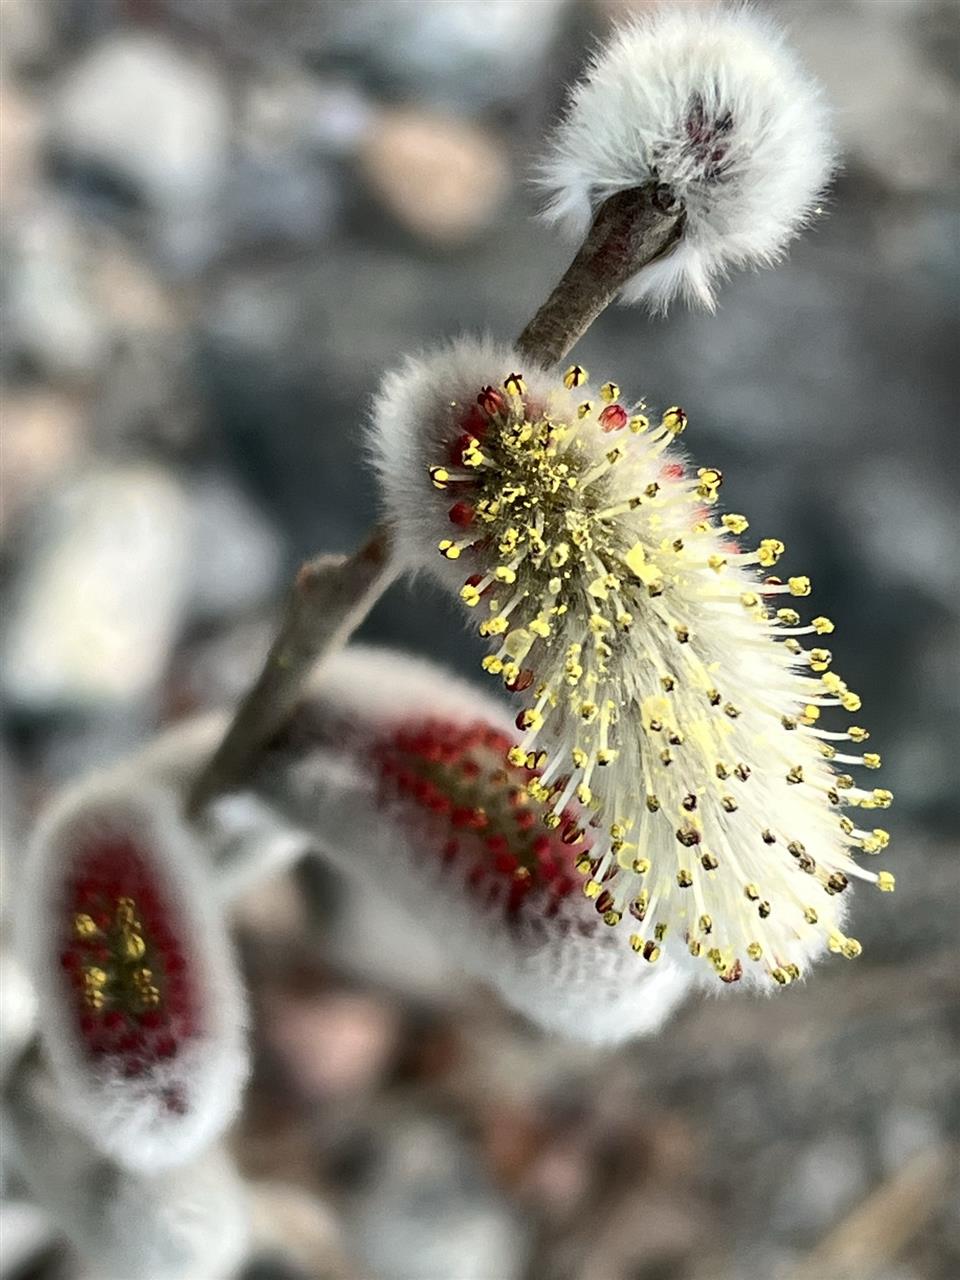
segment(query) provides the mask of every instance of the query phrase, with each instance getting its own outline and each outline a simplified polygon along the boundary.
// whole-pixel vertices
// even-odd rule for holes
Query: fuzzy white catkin
[[[430,662],[383,650],[354,645],[325,664],[311,689],[310,704],[316,722],[327,726],[327,738],[266,780],[265,791],[287,818],[311,831],[318,845],[344,871],[409,915],[415,927],[428,929],[458,967],[495,989],[506,1003],[543,1028],[569,1040],[612,1045],[657,1030],[693,984],[688,972],[665,957],[657,966],[644,965],[610,930],[593,928],[597,916],[579,893],[567,900],[556,917],[505,922],[501,911],[487,909],[452,875],[441,872],[438,859],[425,855],[418,827],[379,802],[377,771],[364,765],[364,745],[393,727],[436,717],[469,725],[479,720],[509,733],[511,716],[504,705]],[[358,752],[344,749],[352,737],[359,746]]]
[[[691,465],[675,439],[687,425],[682,408],[667,408],[656,422],[609,380],[595,388],[580,365],[555,374],[530,366],[513,350],[462,338],[389,374],[374,405],[371,443],[397,556],[408,568],[424,568],[455,589],[490,648],[481,666],[524,700],[507,758],[538,773],[527,789],[545,806],[543,822],[576,838],[563,810],[574,795],[590,816],[591,856],[577,865],[604,924],[622,927],[632,948],[695,964],[706,981],[780,987],[798,979],[828,950],[854,959],[861,945],[842,933],[852,878],[893,892],[895,878],[855,860],[886,849],[890,832],[872,825],[872,812],[890,807],[892,793],[865,783],[882,762],[876,751],[859,749],[870,733],[837,717],[860,710],[860,698],[832,668],[832,654],[819,640],[835,629],[829,617],[805,616],[812,585],[807,576],[770,573],[787,551],[777,537],[741,544],[749,519],[719,507],[721,471]]]
[[[713,310],[717,282],[735,267],[771,265],[814,213],[836,163],[828,111],[815,80],[805,71],[774,21],[744,5],[709,8],[698,6],[659,9],[622,27],[590,63],[585,77],[572,91],[569,105],[539,168],[539,184],[550,197],[544,215],[579,241],[600,204],[615,192],[656,183],[667,185],[686,208],[686,226],[680,243],[667,255],[643,268],[624,288],[623,299],[663,311],[676,296]]]
[[[41,822],[35,833],[18,890],[18,943],[38,998],[38,1027],[62,1095],[75,1123],[104,1154],[133,1170],[156,1171],[183,1163],[214,1141],[235,1114],[248,1070],[243,990],[226,931],[218,889],[204,866],[204,856],[178,813],[175,797],[132,768],[96,776],[66,792]],[[193,1031],[176,1031],[176,1055],[130,1077],[122,1073],[122,1056],[92,1057],[77,1026],[81,992],[74,989],[59,960],[74,910],[68,884],[86,847],[129,838],[162,895],[162,912],[182,950],[199,1025]],[[112,955],[105,968],[124,963]],[[161,981],[160,1011],[167,998]]]
[[[234,1275],[247,1250],[249,1209],[246,1190],[226,1153],[217,1147],[206,1151],[182,1167],[153,1174],[136,1173],[109,1163],[73,1124],[60,1087],[44,1069],[24,1069],[7,1098],[10,1143],[15,1167],[39,1205],[48,1213],[57,1233],[67,1239],[88,1266],[84,1274],[99,1280],[225,1280]]]

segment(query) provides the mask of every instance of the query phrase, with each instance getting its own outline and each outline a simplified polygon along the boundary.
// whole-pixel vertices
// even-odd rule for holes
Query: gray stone
[[[184,613],[188,590],[191,538],[188,501],[180,483],[164,469],[144,463],[86,472],[50,496],[35,512],[4,638],[2,682],[5,693],[16,705],[35,710],[69,707],[91,708],[137,700],[154,690],[164,670]]]

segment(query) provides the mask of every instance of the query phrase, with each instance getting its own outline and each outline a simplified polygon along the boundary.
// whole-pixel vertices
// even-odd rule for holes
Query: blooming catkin
[[[845,810],[872,811],[890,804],[890,792],[859,785],[846,767],[878,768],[879,756],[857,750],[869,734],[836,715],[859,711],[860,700],[833,671],[824,639],[834,628],[826,617],[800,615],[812,587],[806,576],[773,573],[785,547],[775,536],[745,547],[746,517],[718,512],[719,470],[691,467],[675,443],[687,420],[679,406],[652,420],[610,381],[591,391],[585,370],[574,365],[561,376],[523,368],[511,350],[463,341],[431,357],[412,361],[387,379],[374,408],[373,447],[397,547],[410,565],[428,565],[455,586],[490,647],[482,666],[523,700],[508,761],[533,772],[527,790],[543,808],[546,828],[590,847],[576,860],[584,891],[606,926],[624,925],[624,943],[649,961],[662,953],[690,955],[721,980],[786,985],[824,948],[856,956],[860,943],[842,933],[844,893],[854,876],[892,890],[893,876],[860,868],[853,856],[885,848],[887,832],[858,824]],[[570,816],[575,802],[587,816]]]
[[[311,831],[316,845],[368,889],[404,909],[429,931],[454,965],[493,986],[505,1001],[543,1027],[571,1039],[612,1044],[657,1028],[690,986],[689,975],[669,960],[635,974],[635,958],[604,926],[580,892],[578,865],[591,856],[592,834],[584,830],[577,800],[568,801],[563,828],[546,827],[533,767],[506,759],[512,742],[509,709],[432,664],[357,646],[325,663],[314,689],[275,748],[273,763],[258,783],[282,812]]]
[[[814,212],[835,163],[826,110],[817,85],[801,66],[772,21],[744,7],[690,8],[658,10],[625,26],[591,62],[584,80],[574,88],[566,115],[556,131],[540,169],[540,183],[550,196],[545,214],[580,240],[601,202],[618,191],[655,184],[667,187],[687,211],[682,240],[670,253],[643,268],[624,289],[624,297],[663,310],[677,293],[712,310],[716,283],[731,267],[771,264]]]
[[[21,943],[38,994],[39,1028],[58,1082],[77,1124],[100,1149],[131,1169],[156,1170],[183,1162],[211,1141],[225,1126],[237,1106],[247,1068],[242,993],[214,886],[203,870],[202,856],[177,813],[173,798],[160,788],[114,777],[82,784],[66,795],[39,826],[26,866],[17,919]]]

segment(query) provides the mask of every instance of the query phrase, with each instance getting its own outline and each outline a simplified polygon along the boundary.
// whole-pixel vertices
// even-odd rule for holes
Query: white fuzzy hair
[[[391,528],[393,552],[401,568],[408,571],[427,567],[443,585],[459,589],[464,577],[462,568],[435,552],[438,540],[451,535],[446,510],[453,499],[431,492],[428,476],[429,465],[446,460],[451,426],[444,411],[454,400],[468,409],[486,383],[499,381],[510,369],[521,369],[532,393],[549,398],[555,386],[555,377],[533,366],[510,347],[485,336],[480,338],[464,335],[419,356],[409,356],[383,378],[372,407],[368,436],[368,454],[379,477],[386,518]]]
[[[204,857],[180,816],[173,795],[134,770],[122,768],[75,785],[57,801],[35,831],[18,891],[17,940],[38,997],[38,1027],[63,1097],[76,1124],[103,1153],[133,1170],[156,1171],[182,1163],[213,1141],[236,1112],[248,1070],[244,993],[226,931],[218,890],[204,868]],[[77,853],[91,835],[129,835],[164,891],[199,999],[203,1024],[200,1033],[183,1043],[176,1058],[135,1078],[127,1078],[88,1057],[76,1031],[67,980],[59,965],[60,931],[67,910],[66,887]],[[182,1113],[171,1110],[164,1100],[172,1087],[186,1100]]]
[[[624,301],[644,303],[661,312],[677,294],[712,311],[716,284],[732,267],[771,265],[814,212],[836,162],[828,112],[816,83],[801,65],[775,23],[744,4],[711,8],[660,8],[619,29],[610,43],[593,57],[584,79],[572,90],[569,107],[540,166],[539,185],[550,195],[544,216],[581,240],[599,204],[616,192],[658,182],[671,188],[687,210],[683,238],[673,251],[639,271],[623,291]],[[723,157],[716,162],[707,154],[713,144],[694,145],[687,129],[692,109],[708,122],[729,121],[722,135]]]
[[[581,894],[570,895],[555,918],[533,918],[508,927],[501,914],[487,909],[423,850],[416,830],[395,807],[378,802],[376,773],[364,768],[362,744],[399,725],[433,717],[462,720],[465,726],[479,720],[509,732],[512,719],[505,705],[425,659],[354,645],[325,664],[313,683],[309,701],[327,731],[316,749],[275,773],[266,790],[288,818],[311,831],[317,843],[336,865],[409,915],[419,928],[427,928],[459,968],[494,988],[506,1002],[542,1028],[570,1040],[611,1045],[657,1030],[694,983],[685,967],[664,956],[654,967],[641,962],[618,932],[598,925],[596,913]],[[349,742],[362,745],[360,751],[350,751]]]

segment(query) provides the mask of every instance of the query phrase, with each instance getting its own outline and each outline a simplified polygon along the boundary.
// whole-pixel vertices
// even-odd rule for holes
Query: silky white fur
[[[410,356],[384,377],[373,404],[368,434],[368,452],[379,477],[386,518],[391,527],[393,553],[403,570],[426,568],[445,586],[459,589],[465,576],[461,562],[445,560],[437,550],[437,541],[452,534],[447,512],[456,495],[431,490],[428,472],[430,465],[446,462],[451,432],[445,410],[454,401],[469,409],[484,385],[501,379],[512,370],[522,371],[532,395],[541,394],[546,401],[556,387],[555,377],[532,366],[509,346],[486,337],[461,336],[421,356]]]
[[[155,1171],[182,1163],[211,1142],[234,1116],[248,1071],[243,990],[227,936],[216,887],[204,869],[204,857],[179,815],[173,796],[128,768],[85,781],[64,794],[38,826],[28,855],[17,903],[18,940],[38,997],[38,1027],[63,1096],[77,1125],[102,1152],[131,1169]],[[90,1061],[74,1029],[72,1001],[59,962],[66,883],[80,842],[97,833],[129,834],[165,890],[199,997],[204,1032],[184,1044],[173,1061],[130,1080]],[[163,1104],[164,1091],[173,1085],[187,1101],[180,1115]]]
[[[581,240],[599,204],[616,192],[656,181],[669,186],[687,210],[682,241],[667,255],[641,270],[624,289],[623,298],[662,311],[677,294],[712,311],[717,283],[733,267],[770,265],[813,214],[836,162],[828,114],[817,84],[803,68],[774,21],[742,4],[705,9],[698,6],[659,9],[624,26],[591,61],[584,79],[573,89],[567,111],[540,166],[539,182],[550,198],[544,215]],[[706,146],[699,154],[686,129],[691,106],[699,98],[707,121],[722,120],[729,112],[730,127],[719,140],[726,153],[713,176]]]
[[[428,928],[458,967],[497,990],[505,1002],[545,1029],[568,1039],[610,1045],[657,1030],[694,982],[692,976],[665,956],[652,967],[631,952],[624,934],[600,926],[592,906],[579,894],[571,895],[556,918],[532,918],[508,929],[501,914],[483,909],[454,875],[444,875],[432,850],[423,850],[415,830],[391,807],[378,803],[376,774],[362,764],[362,744],[391,727],[428,717],[458,719],[467,725],[479,719],[509,732],[510,711],[502,704],[430,662],[363,646],[353,646],[328,662],[315,680],[309,697],[318,722],[327,727],[315,749],[290,766],[278,769],[266,784],[266,792],[289,819],[304,826],[336,864]],[[343,749],[350,742],[360,745],[360,752]],[[586,936],[577,931],[580,924],[590,928]]]

